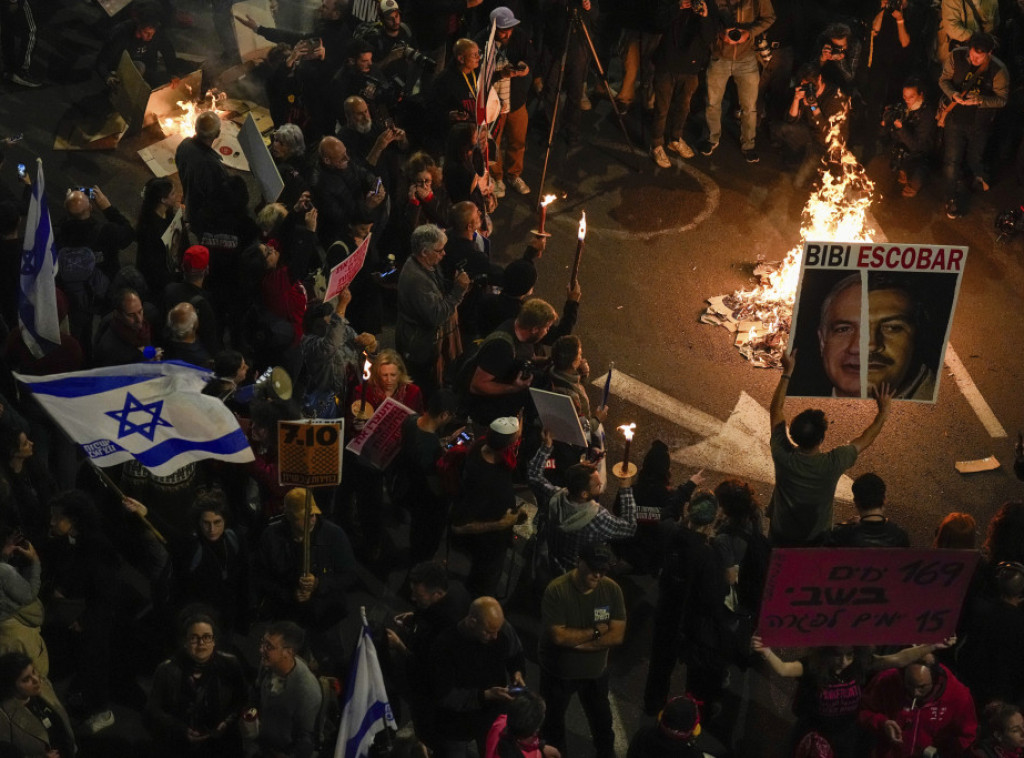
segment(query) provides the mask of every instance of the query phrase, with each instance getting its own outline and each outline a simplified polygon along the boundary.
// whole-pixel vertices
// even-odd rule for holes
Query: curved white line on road
[[[594,223],[588,219],[588,230],[617,239],[647,241],[664,235],[684,233],[702,224],[718,207],[720,200],[720,188],[711,177],[685,162],[677,165],[682,171],[690,175],[701,186],[706,198],[703,208],[689,223],[676,227],[648,232],[631,232],[618,228],[604,227]],[[565,224],[575,227],[578,222],[567,213],[548,216],[548,224]]]

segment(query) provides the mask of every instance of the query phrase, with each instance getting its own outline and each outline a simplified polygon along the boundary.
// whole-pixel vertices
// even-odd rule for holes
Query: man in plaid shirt
[[[551,559],[560,572],[567,572],[576,566],[579,550],[585,545],[624,539],[634,536],[637,526],[637,507],[630,481],[625,481],[619,493],[620,516],[615,516],[601,506],[598,500],[603,491],[603,484],[596,467],[587,463],[579,463],[569,467],[565,473],[566,488],[555,487],[544,476],[545,463],[551,454],[553,441],[550,433],[545,429],[543,444],[531,460],[528,469],[528,478],[537,495],[541,516],[549,521],[540,529],[547,532]]]

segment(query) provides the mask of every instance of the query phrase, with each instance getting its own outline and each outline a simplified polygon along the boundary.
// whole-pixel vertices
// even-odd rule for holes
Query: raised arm
[[[792,353],[782,353],[782,364],[783,370],[771,402],[770,411],[770,422],[772,428],[785,421],[784,406],[788,385],[795,367],[797,350],[793,349]]]
[[[888,416],[895,390],[886,383],[882,383],[871,390],[875,397],[878,409],[875,417],[871,424],[855,439],[850,442],[857,450],[858,454],[862,452],[874,442],[881,430]]]

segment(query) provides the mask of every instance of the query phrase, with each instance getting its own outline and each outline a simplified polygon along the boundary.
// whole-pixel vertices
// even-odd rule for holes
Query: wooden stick
[[[126,497],[124,493],[102,468],[90,461],[90,463],[105,485],[112,489],[119,498],[123,501]],[[166,545],[167,541],[160,531],[148,520],[148,518],[140,513],[132,511],[162,544]]]
[[[312,489],[306,486],[306,492],[303,522],[303,576],[309,575],[311,566],[311,556],[310,543],[311,529]]]

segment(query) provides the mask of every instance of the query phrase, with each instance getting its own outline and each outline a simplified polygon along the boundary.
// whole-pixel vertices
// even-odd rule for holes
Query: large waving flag
[[[254,460],[252,451],[234,416],[219,399],[200,394],[211,372],[184,363],[170,361],[159,363],[140,363],[39,377],[15,374],[16,378],[32,391],[36,399],[75,442],[81,445],[93,463],[102,467],[114,466],[134,458],[157,476],[168,476],[189,462],[212,458],[232,462],[246,462]]]
[[[37,175],[33,188],[26,224],[20,280],[19,322],[22,328],[22,337],[31,354],[38,359],[60,345],[60,336],[55,283],[57,263],[57,255],[45,191],[44,173],[41,159],[37,159]]]
[[[343,706],[340,727],[334,754],[334,758],[366,758],[377,733],[386,728],[397,731],[397,726],[387,696],[377,655],[363,607],[362,611],[363,629],[349,674],[348,683]]]

